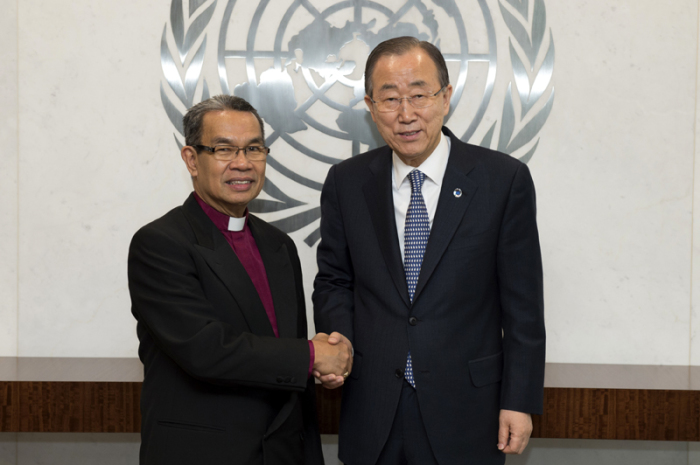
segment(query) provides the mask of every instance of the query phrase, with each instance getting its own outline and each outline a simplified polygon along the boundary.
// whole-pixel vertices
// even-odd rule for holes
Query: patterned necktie
[[[410,301],[413,302],[413,300],[430,231],[428,213],[421,190],[426,175],[417,169],[408,173],[411,184],[411,197],[406,216],[404,236],[404,266]],[[415,389],[411,355],[409,350],[404,377]]]

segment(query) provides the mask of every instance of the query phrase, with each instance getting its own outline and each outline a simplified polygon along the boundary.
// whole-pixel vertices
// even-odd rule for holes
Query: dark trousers
[[[437,461],[432,451],[422,419],[415,389],[404,380],[400,399],[390,433],[378,460],[376,465],[437,465]]]

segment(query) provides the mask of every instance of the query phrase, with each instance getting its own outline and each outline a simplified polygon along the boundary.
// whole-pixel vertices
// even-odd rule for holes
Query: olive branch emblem
[[[168,42],[168,23],[164,27],[161,42],[161,65],[164,76],[171,90],[177,97],[186,110],[194,104],[195,93],[201,77],[207,42],[205,31],[213,15],[216,5],[216,0],[207,7],[202,7],[208,0],[189,0],[189,27],[185,28],[185,20],[182,0],[173,0],[171,4],[170,17],[170,35],[175,45],[176,53],[171,52]],[[166,93],[161,82],[160,89],[161,99],[168,118],[180,134],[184,136],[182,121],[183,114],[171,100]],[[203,79],[201,100],[209,99],[209,91],[206,79]],[[178,147],[183,145],[174,134]],[[195,45],[203,35],[201,42],[197,48]]]
[[[381,142],[365,110],[353,107],[363,96],[363,89],[352,80],[342,82],[354,61],[337,60],[340,53],[354,36],[369,45],[386,38],[401,35],[421,36],[414,18],[401,20],[413,6],[417,8],[436,45],[440,46],[439,25],[434,13],[423,0],[409,0],[395,13],[379,2],[363,0],[328,0],[325,9],[319,9],[307,0],[293,0],[279,21],[273,50],[258,50],[255,44],[263,13],[269,8],[280,8],[278,1],[239,2],[235,0],[170,0],[170,17],[164,26],[160,47],[161,69],[160,96],[166,114],[174,128],[174,141],[182,149],[184,132],[181,119],[188,108],[210,97],[209,83],[216,72],[220,91],[240,96],[250,101],[273,130],[266,141],[269,146],[280,138],[287,146],[285,152],[304,156],[326,164],[335,164],[346,157],[321,153],[308,147],[303,137],[295,138],[291,135],[306,129],[341,140],[352,141],[352,156],[360,152],[360,142],[372,148]],[[445,54],[446,61],[460,63],[460,76],[453,99],[456,108],[464,90],[468,65],[473,62],[486,62],[489,69],[480,106],[461,139],[468,143],[476,130],[487,130],[479,145],[510,154],[527,164],[539,146],[539,135],[551,112],[554,98],[553,69],[555,54],[552,29],[548,26],[544,0],[478,0],[484,19],[489,47],[486,53],[469,53],[465,26],[457,0],[432,0],[432,4],[446,12],[457,29],[458,52]],[[317,221],[321,213],[310,191],[321,191],[316,172],[284,154],[268,157],[268,166],[273,169],[263,189],[266,195],[251,202],[250,209],[287,233],[295,232]],[[499,50],[491,9],[487,2],[498,4],[507,38],[511,66],[504,77],[497,71]],[[232,49],[226,49],[228,28],[244,19],[233,15],[234,6],[242,6],[254,11],[245,41]],[[231,91],[226,62],[228,58],[245,59],[246,78]],[[298,102],[292,71],[297,71],[313,94],[303,103]],[[325,92],[338,82],[352,90],[354,97],[347,104]],[[325,121],[308,110],[317,101],[341,116]],[[362,21],[366,8],[386,17],[390,24],[374,31],[375,20]],[[326,19],[330,15],[345,10],[352,11],[353,18],[340,28]],[[311,248],[320,239],[319,228],[314,228],[303,240]],[[273,66],[258,75],[255,59],[273,60]],[[489,106],[497,81],[502,99]],[[292,24],[292,17],[299,8],[312,15],[312,20],[302,15]],[[214,32],[219,38],[207,37],[212,21],[222,23]],[[213,19],[217,6],[221,6],[222,18]],[[285,66],[294,59],[298,62],[294,70]],[[206,47],[214,39],[214,50]],[[241,60],[236,60],[236,70],[240,69]],[[486,112],[493,116],[484,121]],[[292,191],[301,198],[292,198]],[[304,186],[297,190],[292,185]]]
[[[510,32],[509,47],[514,79],[521,115],[516,115],[512,89],[513,80],[509,82],[502,111],[501,124],[496,150],[512,154],[526,146],[535,138],[544,125],[552,109],[554,96],[554,86],[547,92],[552,79],[554,59],[554,44],[552,32],[550,28],[547,50],[543,58],[539,58],[544,47],[547,27],[544,0],[535,0],[532,19],[528,19],[529,7],[529,0],[500,0],[499,5],[503,18]],[[481,142],[481,146],[491,148],[497,120],[491,127]],[[526,163],[531,159],[539,143],[539,139],[519,159]],[[546,104],[537,111],[533,111],[534,106],[546,98]],[[511,12],[503,3],[508,3],[517,14]],[[520,130],[514,134],[515,126],[521,126]]]

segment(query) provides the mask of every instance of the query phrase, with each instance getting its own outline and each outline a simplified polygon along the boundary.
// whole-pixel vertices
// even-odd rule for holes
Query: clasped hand
[[[313,368],[313,375],[322,382],[323,386],[329,389],[333,389],[342,386],[345,380],[352,370],[353,359],[352,354],[352,344],[346,337],[337,332],[332,332],[330,336],[324,333],[318,333],[312,340],[314,345],[315,357]]]

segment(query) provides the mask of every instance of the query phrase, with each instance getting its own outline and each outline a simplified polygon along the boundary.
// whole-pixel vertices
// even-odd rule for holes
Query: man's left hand
[[[532,419],[530,414],[508,410],[501,410],[499,418],[498,449],[507,454],[521,454],[525,449],[528,443],[533,428]]]

